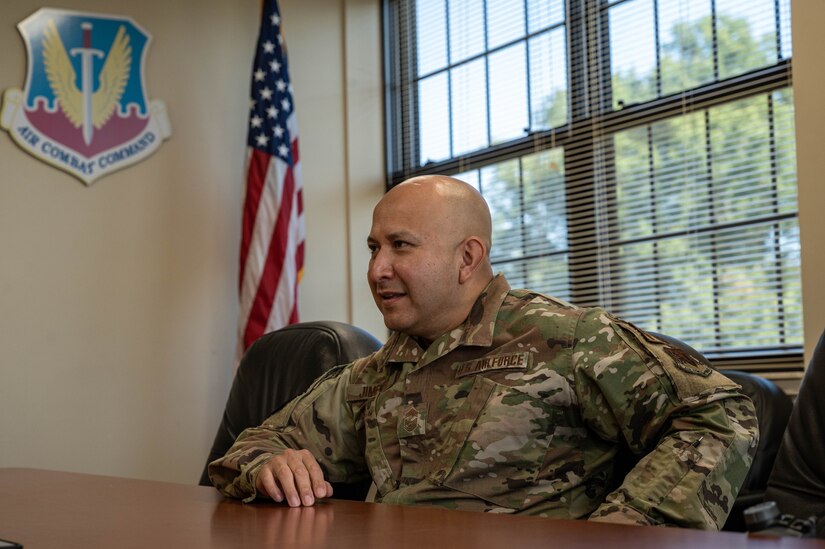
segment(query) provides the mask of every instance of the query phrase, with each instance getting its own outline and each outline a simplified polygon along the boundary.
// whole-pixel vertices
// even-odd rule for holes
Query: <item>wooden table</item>
[[[25,549],[50,548],[255,547],[414,548],[418,549],[455,548],[509,548],[549,547],[560,548],[595,547],[607,549],[738,547],[791,548],[825,547],[825,541],[789,538],[767,538],[735,533],[630,526],[441,510],[432,508],[327,500],[309,508],[292,509],[279,504],[245,504],[221,497],[214,489],[199,486],[42,470],[0,468],[0,537],[22,543]]]

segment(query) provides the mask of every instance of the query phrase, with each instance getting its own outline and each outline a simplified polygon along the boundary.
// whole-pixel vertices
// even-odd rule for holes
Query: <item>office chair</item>
[[[817,520],[817,537],[825,537],[825,402],[818,399],[825,399],[825,332],[822,333],[802,381],[781,446],[768,482],[765,501],[777,501],[780,512],[804,519],[815,516]]]
[[[746,372],[730,370],[720,372],[742,387],[742,392],[753,401],[755,408],[760,431],[760,438],[751,468],[733,505],[726,522],[722,529],[728,531],[746,531],[743,512],[752,505],[762,502],[771,472],[794,404],[789,396],[772,381]],[[682,341],[670,336],[654,333],[657,338],[683,349],[688,355],[701,362],[710,365],[707,359],[700,353]]]
[[[267,417],[307,389],[314,380],[331,368],[370,354],[381,347],[381,342],[365,331],[348,324],[331,321],[316,321],[290,325],[262,336],[247,350],[238,367],[222,418],[206,463],[222,457],[244,429],[261,424]],[[342,499],[364,499],[369,486],[369,481],[363,485],[333,485],[335,497]],[[204,486],[211,486],[205,465],[199,483]]]

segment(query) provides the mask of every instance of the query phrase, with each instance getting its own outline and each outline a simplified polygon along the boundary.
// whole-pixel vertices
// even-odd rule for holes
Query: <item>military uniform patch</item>
[[[373,385],[353,384],[347,387],[347,393],[346,400],[349,402],[353,402],[365,400],[368,400],[377,396],[381,389],[381,385]]]
[[[465,362],[457,363],[454,367],[456,371],[455,377],[458,378],[483,372],[493,370],[512,369],[525,370],[529,367],[531,354],[527,352],[518,353],[485,357]]]
[[[402,408],[399,418],[398,434],[399,438],[405,438],[411,436],[426,434],[426,425],[427,411],[426,404],[408,404]]]
[[[707,364],[699,360],[682,349],[677,347],[666,344],[663,348],[664,352],[671,357],[678,368],[686,372],[704,377],[708,377],[712,372],[712,368]]]
[[[663,338],[658,337],[648,332],[641,330],[634,325],[619,321],[622,328],[629,331],[640,343],[661,360],[667,358],[665,362],[672,363],[679,369],[687,373],[706,377],[710,376],[713,370],[707,363],[692,355],[684,349],[674,345]]]

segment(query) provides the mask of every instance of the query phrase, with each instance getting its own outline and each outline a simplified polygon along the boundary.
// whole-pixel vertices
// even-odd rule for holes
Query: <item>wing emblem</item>
[[[100,129],[111,117],[119,103],[128,81],[131,65],[131,47],[128,35],[124,26],[120,26],[99,75],[97,90],[92,93],[91,102],[91,113],[85,113],[84,91],[77,87],[76,73],[53,20],[49,20],[43,34],[43,55],[45,69],[50,86],[61,109],[72,124],[77,128],[83,126],[85,119],[90,119],[95,129]]]

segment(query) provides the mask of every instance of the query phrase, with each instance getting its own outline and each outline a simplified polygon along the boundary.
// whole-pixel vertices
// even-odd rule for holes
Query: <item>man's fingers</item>
[[[332,496],[332,485],[325,480],[323,471],[315,458],[308,450],[286,450],[281,454],[274,457],[260,469],[256,482],[257,488],[271,497],[274,501],[286,501],[291,507],[312,506],[317,499],[324,498]]]
[[[302,456],[302,461],[309,475],[310,489],[311,489],[310,496],[314,493],[314,497],[321,498],[331,497],[332,487],[324,478],[323,472],[313,455],[308,452]]]
[[[288,504],[292,507],[298,507],[302,503],[299,494],[300,487],[296,485],[296,477],[292,470],[291,465],[288,461],[282,461],[274,472],[281,487],[285,498]]]
[[[287,459],[295,481],[295,487],[304,506],[311,506],[315,503],[314,487],[318,482],[323,483],[323,474],[317,462],[310,452],[304,450],[300,450],[289,455]]]
[[[284,497],[282,492],[278,487],[274,476],[270,468],[265,466],[261,469],[256,482],[256,486],[258,490],[278,502],[283,501]]]

